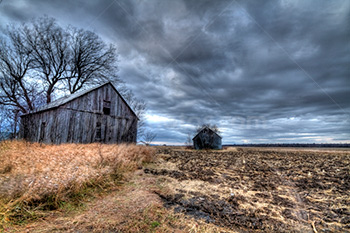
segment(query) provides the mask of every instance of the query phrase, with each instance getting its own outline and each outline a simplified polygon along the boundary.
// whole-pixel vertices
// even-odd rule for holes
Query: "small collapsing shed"
[[[191,140],[193,140],[194,148],[198,150],[199,149],[222,149],[222,137],[219,135],[214,131],[208,127],[204,127],[203,129],[198,132],[196,136]]]
[[[111,82],[108,82],[90,89],[75,93],[52,102],[40,108],[33,112],[21,116],[21,122],[20,137],[31,142],[38,142],[54,144],[67,143],[90,143],[94,142],[109,143],[135,143],[137,135],[137,127],[138,117],[117,90]]]

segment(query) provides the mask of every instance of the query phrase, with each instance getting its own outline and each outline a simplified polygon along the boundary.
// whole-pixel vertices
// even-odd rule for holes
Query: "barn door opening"
[[[108,141],[107,137],[108,129],[107,124],[108,126],[108,116],[103,115],[102,118],[102,127],[101,125],[102,131],[102,138],[101,142],[106,143]]]
[[[42,122],[41,125],[40,129],[40,133],[39,142],[43,142],[45,139],[45,134],[46,122]]]
[[[101,135],[102,137],[101,128],[101,122],[99,121],[97,121],[96,126],[96,132],[95,141],[97,142],[101,142]]]

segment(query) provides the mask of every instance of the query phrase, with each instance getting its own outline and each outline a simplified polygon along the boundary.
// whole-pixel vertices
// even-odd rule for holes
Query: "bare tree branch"
[[[26,46],[28,50],[31,50],[32,68],[39,72],[39,76],[47,87],[45,88],[47,103],[51,102],[52,96],[51,96],[54,91],[57,84],[66,78],[64,75],[67,69],[70,54],[69,47],[68,34],[64,29],[57,25],[56,21],[52,18],[45,17],[39,18],[33,21],[30,25],[26,25],[18,29],[23,36],[26,42]]]
[[[113,81],[118,81],[117,74],[118,69],[116,64],[117,60],[116,48],[112,45],[108,45],[101,40],[95,33],[81,29],[71,28],[69,29],[72,55],[69,62],[69,67],[67,77],[67,82],[70,93],[74,93],[84,87],[83,86],[98,82]]]
[[[26,80],[26,76],[29,70],[29,67],[32,61],[30,57],[31,51],[26,49],[23,45],[23,41],[21,37],[18,32],[14,31],[8,30],[10,45],[3,40],[0,41],[1,48],[0,53],[0,104],[4,104],[9,102],[13,104],[19,108],[24,113],[34,108],[32,100],[30,98],[31,92],[27,89],[30,85]]]
[[[146,145],[148,146],[152,143],[155,138],[156,138],[157,134],[154,133],[150,131],[149,131],[145,133],[143,137],[143,140],[141,142]]]

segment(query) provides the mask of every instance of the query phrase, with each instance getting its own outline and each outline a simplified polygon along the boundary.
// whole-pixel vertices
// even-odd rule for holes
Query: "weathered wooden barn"
[[[135,143],[137,135],[137,126],[138,118],[134,112],[117,90],[109,81],[108,83],[58,99],[35,111],[21,116],[21,120],[20,137],[28,141],[57,144],[64,143],[90,143],[94,142],[109,143]]]
[[[192,139],[193,141],[194,148],[198,150],[199,149],[222,149],[222,137],[219,135],[214,131],[208,127],[204,127],[203,129],[198,132],[196,136]]]

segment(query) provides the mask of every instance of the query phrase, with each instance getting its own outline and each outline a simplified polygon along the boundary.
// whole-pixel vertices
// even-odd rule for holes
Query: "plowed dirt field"
[[[151,167],[144,169],[145,173],[156,175],[163,183],[166,189],[158,194],[167,208],[171,208],[177,213],[183,213],[192,218],[204,220],[209,223],[231,230],[242,232],[260,232],[264,231],[283,232],[345,232],[350,231],[350,151],[279,149],[231,148],[220,151],[198,151],[179,148],[160,147],[158,151],[159,161]]]

